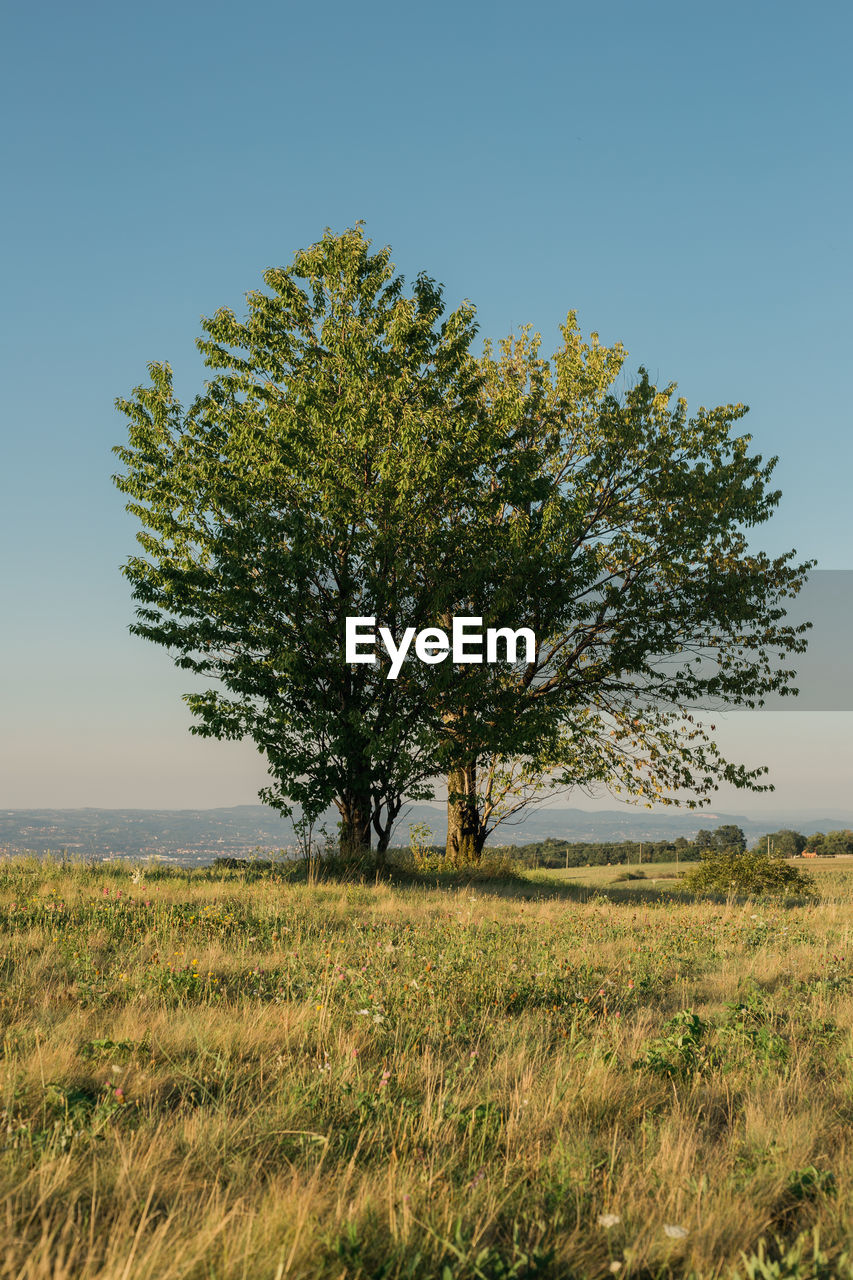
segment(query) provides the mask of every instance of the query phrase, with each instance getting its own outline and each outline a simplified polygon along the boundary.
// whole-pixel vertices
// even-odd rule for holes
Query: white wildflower
[[[621,1222],[620,1215],[612,1213],[603,1213],[598,1215],[598,1225],[605,1229],[609,1229]]]
[[[670,1238],[676,1240],[684,1239],[688,1234],[686,1229],[679,1225],[669,1224],[665,1224],[663,1229],[666,1235]]]

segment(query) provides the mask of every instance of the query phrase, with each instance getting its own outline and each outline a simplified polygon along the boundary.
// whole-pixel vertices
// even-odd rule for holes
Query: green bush
[[[690,1009],[678,1013],[665,1024],[664,1034],[645,1045],[645,1055],[632,1063],[634,1069],[642,1069],[674,1079],[687,1077],[702,1070],[709,1062],[708,1052],[702,1042],[708,1028],[706,1023]]]
[[[686,874],[682,883],[686,889],[696,892],[709,891],[761,895],[794,896],[813,898],[818,896],[814,879],[795,865],[760,850],[740,851],[730,849],[722,851],[708,850],[700,863]]]
[[[416,871],[421,874],[444,871],[450,869],[443,846],[434,844],[434,833],[427,823],[415,823],[410,826],[410,853],[413,865]]]

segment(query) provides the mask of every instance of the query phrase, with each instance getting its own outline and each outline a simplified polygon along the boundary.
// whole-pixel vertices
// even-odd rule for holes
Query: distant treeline
[[[523,845],[487,846],[487,853],[504,856],[523,867],[573,867],[586,866],[699,861],[708,851],[745,851],[747,840],[742,828],[727,823],[713,831],[700,829],[692,841],[682,837],[667,841],[567,841],[553,837]],[[853,854],[853,831],[847,830],[805,835],[788,828],[761,835],[753,841],[753,848],[765,850],[782,857],[799,857],[806,851],[822,856]],[[434,845],[433,852],[439,857],[443,848]]]
[[[572,842],[551,838],[539,842],[495,848],[494,852],[504,854],[523,867],[576,867],[590,865],[644,864],[677,861],[699,861],[702,850],[682,836],[673,841]]]
[[[780,856],[789,857],[801,856],[806,851],[822,856],[833,856],[853,854],[853,832],[849,829],[815,833],[807,836],[789,829],[782,830],[759,837],[755,842],[753,847],[763,849],[769,845],[770,851]]]
[[[680,861],[699,861],[705,853],[713,851],[745,850],[748,842],[741,828],[727,823],[713,831],[701,829],[692,842],[683,837],[671,841],[569,842],[552,838],[520,846],[507,846],[500,851],[521,865],[532,867],[633,864]],[[853,855],[853,830],[845,830],[807,835],[788,829],[782,829],[759,836],[753,843],[754,848],[769,851],[776,856],[797,857],[808,851],[820,856]]]
[[[696,863],[708,852],[744,851],[748,844],[742,828],[727,823],[713,831],[698,831],[692,841],[680,836],[674,840],[559,840],[554,836],[525,845],[487,845],[486,853],[509,859],[521,867],[601,867],[650,863]],[[752,843],[753,849],[767,850],[779,858],[798,858],[808,851],[825,859],[841,854],[853,854],[853,831],[827,831],[808,836],[785,827],[758,837]],[[393,845],[388,854],[408,854],[407,846]],[[443,853],[443,845],[434,845],[429,848],[438,859]]]

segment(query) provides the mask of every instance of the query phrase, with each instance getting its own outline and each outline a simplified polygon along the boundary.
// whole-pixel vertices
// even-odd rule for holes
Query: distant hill
[[[45,852],[66,850],[71,855],[100,858],[109,856],[158,857],[185,863],[208,862],[220,854],[246,855],[256,848],[281,849],[294,842],[293,825],[267,806],[253,805],[227,808],[190,810],[74,809],[0,810],[0,850]]]
[[[492,844],[522,844],[552,837],[576,841],[666,840],[683,836],[691,840],[701,828],[712,830],[721,825],[732,824],[739,826],[749,838],[785,827],[809,834],[819,831],[839,830],[853,827],[853,815],[831,817],[813,816],[803,812],[784,812],[779,815],[752,817],[715,811],[682,811],[659,812],[629,808],[595,811],[554,806],[534,808],[523,815],[523,821],[501,825],[492,838]],[[408,825],[413,822],[425,822],[431,826],[439,841],[446,837],[446,817],[444,806],[411,805],[395,836],[396,841],[408,839]]]
[[[249,856],[253,851],[283,851],[296,843],[292,823],[264,805],[249,805],[226,808],[175,810],[119,809],[76,809],[0,810],[0,852],[66,852],[72,856],[99,859],[112,857],[155,858],[188,866],[208,863],[218,856]],[[553,837],[576,841],[656,840],[694,837],[701,827],[712,829],[723,824],[738,824],[749,838],[787,826],[805,833],[853,827],[853,816],[822,817],[789,811],[773,817],[754,818],[718,812],[679,811],[658,813],[627,808],[597,811],[560,807],[539,808],[528,810],[522,821],[501,827],[492,839],[493,844],[522,844]],[[428,823],[438,843],[446,838],[446,806],[420,803],[406,806],[392,838],[392,843],[407,843],[410,823]],[[336,832],[337,816],[331,810],[323,821],[331,835]]]

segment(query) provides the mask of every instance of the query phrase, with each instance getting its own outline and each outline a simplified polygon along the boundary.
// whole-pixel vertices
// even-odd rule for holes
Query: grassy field
[[[602,889],[612,885],[622,885],[628,882],[627,877],[637,877],[653,888],[658,883],[674,884],[678,877],[696,863],[678,863],[636,864],[573,867],[567,870],[560,868],[544,868],[528,871],[527,876],[533,881],[561,883],[570,883]]]
[[[615,882],[621,867],[533,873],[525,880],[456,886],[300,884],[250,871],[145,871],[10,859],[0,863],[2,954],[0,1275],[11,1280],[281,1280],[285,1277],[511,1280],[523,1277],[826,1277],[853,1275],[846,1242],[853,1238],[853,868],[816,866],[823,899],[805,906],[689,901],[651,865],[648,882]]]
[[[532,880],[576,885],[606,890],[613,886],[620,889],[636,881],[636,887],[642,885],[651,889],[675,887],[679,878],[698,864],[694,861],[680,861],[639,864],[635,861],[629,864],[575,867],[568,870],[561,868],[545,868],[528,871],[527,876]],[[853,858],[792,859],[792,864],[809,874],[818,874],[820,887],[825,894],[844,896],[849,891],[853,903]]]

